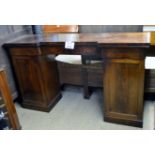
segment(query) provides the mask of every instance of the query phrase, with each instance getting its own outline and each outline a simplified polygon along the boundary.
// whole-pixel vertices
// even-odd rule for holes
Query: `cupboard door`
[[[40,68],[40,64],[38,59],[37,57],[25,56],[13,56],[13,60],[14,66],[17,76],[20,88],[20,90],[22,94],[23,102],[28,105],[39,106],[44,106],[45,97],[43,83],[42,76]]]
[[[128,124],[128,123],[132,124],[136,126],[141,126],[142,124],[143,101],[144,79],[144,61],[142,60],[130,59],[111,59],[105,64],[104,81],[104,102],[105,120],[113,121],[114,120],[121,123]]]

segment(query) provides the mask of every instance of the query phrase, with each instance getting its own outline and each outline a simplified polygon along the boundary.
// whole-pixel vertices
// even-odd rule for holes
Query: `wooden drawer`
[[[114,48],[109,48],[111,49],[102,50],[102,55],[104,58],[117,59],[142,59],[144,58],[143,54],[144,53],[140,51],[141,49],[140,50],[138,49],[122,48],[116,48],[118,49]]]
[[[55,46],[51,47],[41,47],[41,51],[43,55],[49,54],[53,54],[56,55],[64,53],[64,47],[62,46]]]
[[[10,49],[11,55],[22,56],[30,56],[37,55],[41,54],[39,48],[35,47],[37,48],[27,47],[28,48],[19,47],[21,48],[17,47],[19,48],[12,48]]]
[[[82,45],[83,46],[77,45],[75,43],[75,47],[72,51],[72,49],[65,49],[64,44],[60,44],[62,45],[57,46],[59,45],[55,45],[51,46],[53,45],[46,47],[41,47],[41,50],[42,54],[57,54],[55,55],[62,54],[70,54],[75,55],[73,54],[78,55],[101,55],[99,54],[101,53],[97,52],[97,48],[96,46],[92,46]]]

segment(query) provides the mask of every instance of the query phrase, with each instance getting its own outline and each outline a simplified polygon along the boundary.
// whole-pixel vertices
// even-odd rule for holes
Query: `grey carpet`
[[[102,90],[100,89],[96,89],[89,100],[83,99],[82,90],[80,87],[67,87],[66,86],[65,91],[62,92],[63,96],[62,98],[52,110],[51,112],[47,113],[33,110],[25,109],[20,106],[16,103],[16,107],[20,122],[22,126],[22,129],[27,130],[134,130],[149,129],[153,129],[154,127],[154,102],[148,101],[145,102],[144,109],[144,123],[143,128],[133,127],[125,125],[121,125],[113,123],[104,122],[103,117],[103,107],[102,102],[103,104]]]

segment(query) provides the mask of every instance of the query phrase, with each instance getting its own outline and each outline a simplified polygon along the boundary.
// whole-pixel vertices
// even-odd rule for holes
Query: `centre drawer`
[[[56,55],[60,54],[64,54],[79,55],[98,55],[99,53],[97,49],[97,46],[95,45],[90,45],[92,44],[87,45],[81,44],[82,45],[75,43],[74,49],[67,49],[66,50],[65,45],[63,42],[63,44],[46,46],[41,46],[41,51],[43,55],[46,54],[56,54]]]

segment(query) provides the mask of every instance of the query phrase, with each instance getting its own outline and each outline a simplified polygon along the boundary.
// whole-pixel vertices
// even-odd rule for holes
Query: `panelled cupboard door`
[[[130,59],[110,59],[106,64],[104,75],[104,105],[105,117],[108,119],[115,119],[122,122],[126,123],[128,123],[123,120],[127,120],[132,123],[139,122],[140,125],[142,120],[143,101],[143,97],[144,81],[143,83],[144,77],[144,61],[142,60]]]
[[[33,102],[33,105],[37,104],[37,106],[43,106],[44,104],[45,97],[42,83],[42,79],[40,67],[39,68],[40,64],[39,61],[37,57],[25,56],[14,56],[13,59],[14,64],[16,71],[16,72],[20,87],[20,90],[22,94],[23,99],[26,104],[30,104],[30,106]]]

